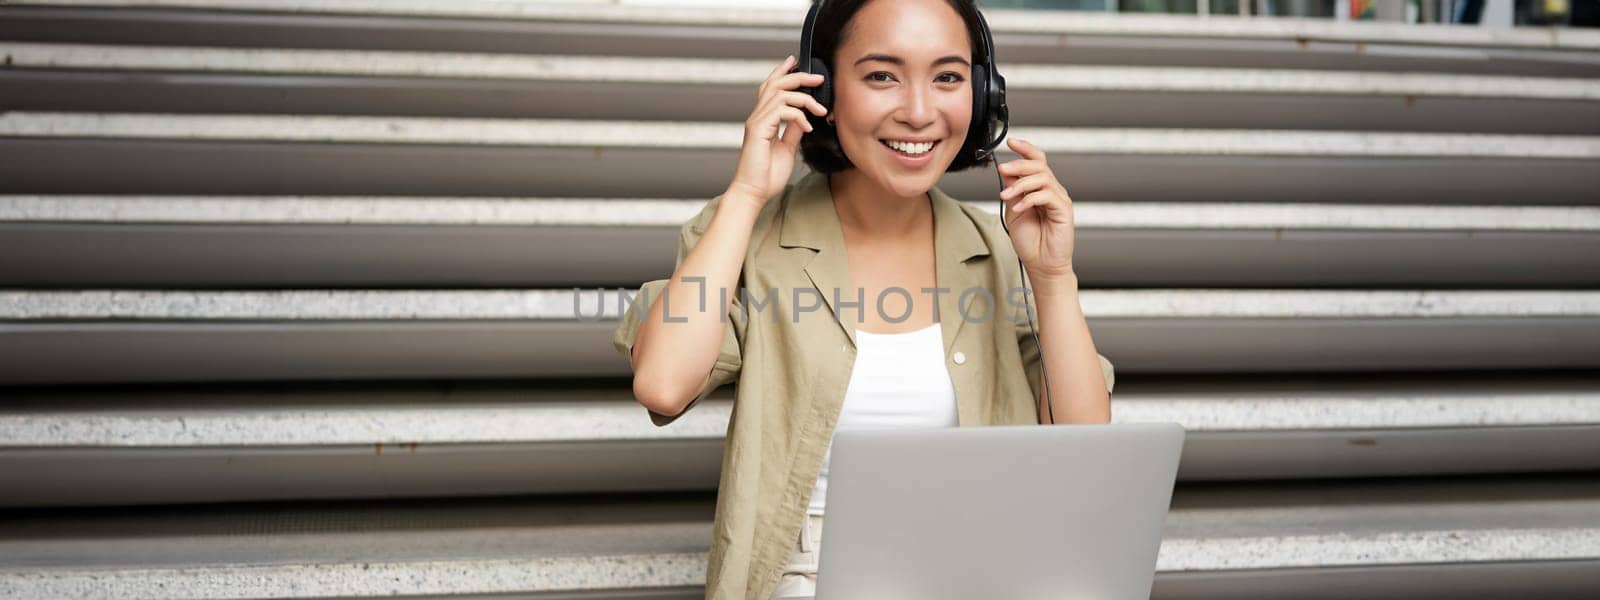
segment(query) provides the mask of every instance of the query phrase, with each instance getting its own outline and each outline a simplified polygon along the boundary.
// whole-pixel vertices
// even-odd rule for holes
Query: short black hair
[[[836,53],[840,44],[851,32],[853,17],[869,0],[826,0],[819,10],[814,26],[813,53],[826,63],[830,73],[836,77],[839,71],[835,66]],[[844,153],[834,125],[821,118],[812,118],[813,131],[803,134],[800,145],[802,159],[813,171],[831,174],[855,167]],[[980,20],[974,0],[946,0],[947,4],[956,10],[965,23],[969,36],[973,64],[982,64],[990,59],[985,54],[981,35]],[[968,152],[955,157],[945,172],[957,172],[992,163],[992,158],[977,160]],[[974,119],[970,127],[989,127],[980,119]],[[835,100],[839,88],[835,85]],[[960,141],[965,145],[965,137]]]

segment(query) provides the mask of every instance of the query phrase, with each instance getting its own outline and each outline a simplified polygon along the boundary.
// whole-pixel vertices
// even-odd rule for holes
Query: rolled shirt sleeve
[[[676,415],[668,416],[646,410],[655,426],[666,426],[687,413],[701,400],[720,387],[736,380],[742,370],[743,305],[738,286],[730,291],[730,307],[723,330],[723,337],[717,358],[703,387],[685,408]],[[643,318],[647,315],[651,304],[660,297],[670,279],[659,279],[645,282],[632,300],[612,335],[613,347],[631,364],[632,352]],[[675,267],[681,264],[704,232],[714,214],[719,197],[706,204],[702,211],[681,227]],[[685,301],[680,301],[674,306],[695,306],[698,300],[692,295]],[[721,301],[715,290],[706,290],[709,303]],[[682,314],[678,308],[673,313]]]

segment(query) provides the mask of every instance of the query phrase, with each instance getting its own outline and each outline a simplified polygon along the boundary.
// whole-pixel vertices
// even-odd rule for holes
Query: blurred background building
[[[1161,14],[1262,16],[1281,17],[1324,18],[1339,21],[1375,21],[1413,23],[1446,23],[1490,26],[1543,25],[1600,27],[1600,3],[1587,0],[995,0],[981,3],[988,8]],[[805,0],[763,0],[762,4],[782,5],[805,4]]]
[[[732,389],[658,429],[630,396],[627,365],[609,345],[620,291],[671,273],[679,225],[728,184],[756,84],[796,45],[805,2],[444,0],[45,0],[0,2],[0,577],[0,598],[699,598]],[[1158,565],[1155,598],[1351,598],[1600,597],[1600,31],[1593,31],[1596,2],[984,1],[1011,92],[1013,131],[1042,145],[1076,201],[1084,304],[1100,350],[1117,364],[1116,421],[1179,421],[1191,431]],[[982,171],[947,176],[944,190],[994,212],[993,174]]]

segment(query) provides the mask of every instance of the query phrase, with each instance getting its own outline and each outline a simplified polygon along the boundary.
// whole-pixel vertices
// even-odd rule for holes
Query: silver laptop
[[[817,600],[918,600],[1000,598],[1012,600],[1080,598],[1109,599],[1149,599],[1165,516],[1170,504],[1185,431],[1173,422],[1099,425],[1012,426],[895,430],[839,430],[833,438],[825,525],[822,532],[816,595]]]

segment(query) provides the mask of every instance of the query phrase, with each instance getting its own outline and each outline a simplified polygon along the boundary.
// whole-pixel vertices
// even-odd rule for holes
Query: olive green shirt
[[[877,301],[851,287],[842,232],[825,175],[813,171],[763,206],[754,224],[739,283],[749,295],[730,289],[731,309],[721,349],[705,387],[680,415],[668,417],[646,411],[656,426],[667,426],[720,386],[737,380],[736,397],[726,437],[707,570],[707,599],[768,599],[790,555],[839,414],[856,356],[855,327],[865,310],[877,310]],[[959,426],[1038,424],[1037,403],[1041,362],[1018,292],[1008,301],[1005,292],[1022,286],[1017,256],[996,215],[985,213],[932,188],[929,193],[934,215],[937,287],[951,290],[936,294],[910,290],[913,302],[936,302],[947,365],[955,391]],[[645,310],[669,280],[646,281],[614,333],[613,345],[625,357],[629,357]],[[677,259],[680,265],[712,220],[720,196],[682,227]],[[680,317],[699,301],[693,296],[669,300],[669,317]],[[885,312],[892,317],[905,306],[905,297],[887,299]],[[1111,362],[1099,356],[1108,391],[1115,381]],[[707,302],[719,302],[717,290],[707,290]],[[987,288],[992,302],[980,290],[960,296],[971,288]]]

